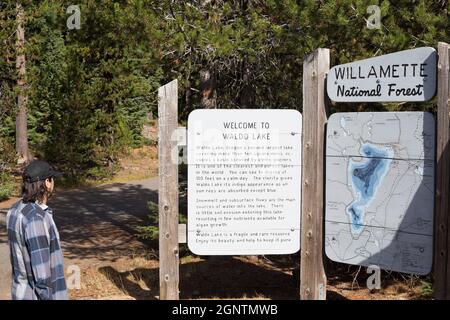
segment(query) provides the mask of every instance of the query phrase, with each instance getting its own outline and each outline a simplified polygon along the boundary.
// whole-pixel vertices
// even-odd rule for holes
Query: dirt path
[[[148,224],[148,201],[157,201],[158,178],[152,178],[144,180],[86,189],[74,190],[55,195],[50,204],[55,213],[54,218],[59,230],[65,257],[68,263],[74,262],[79,263],[90,263],[92,259],[98,262],[109,262],[131,255],[137,250],[144,249],[145,245],[136,238],[136,227]]]
[[[117,260],[129,257],[135,257],[137,252],[143,252],[147,246],[136,237],[136,227],[148,224],[148,201],[157,201],[158,178],[152,178],[143,180],[97,187],[67,191],[55,194],[49,203],[54,212],[54,218],[59,230],[65,259],[66,269],[71,265],[77,265],[82,271],[85,267],[108,265]],[[6,233],[5,220],[7,209],[16,199],[0,204],[0,299],[9,299],[10,277],[9,252]]]

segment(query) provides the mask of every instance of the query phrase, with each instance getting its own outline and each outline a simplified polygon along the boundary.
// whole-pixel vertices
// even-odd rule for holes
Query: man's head
[[[63,174],[54,170],[48,163],[43,161],[35,160],[26,167],[23,173],[22,195],[24,202],[34,202],[45,203],[51,195],[53,191],[54,187],[54,178],[59,177]]]

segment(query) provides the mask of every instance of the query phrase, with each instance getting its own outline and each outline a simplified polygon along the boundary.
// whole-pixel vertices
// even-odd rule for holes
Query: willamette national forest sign
[[[300,247],[301,181],[301,145],[302,117],[297,110],[214,110],[195,110],[189,115],[188,124],[188,245],[191,251],[200,255],[288,254],[297,252]]]
[[[434,174],[435,152],[435,121],[432,114],[424,112],[365,112],[363,113],[335,113],[329,119],[327,129],[326,168],[326,194],[325,251],[327,256],[334,261],[365,266],[376,265],[383,269],[415,274],[426,274],[431,271],[433,251]]]
[[[329,72],[327,78],[327,91],[331,100],[338,102],[390,102],[413,101],[426,101],[431,99],[435,95],[436,89],[436,67],[437,55],[435,49],[430,47],[424,47],[394,53],[345,64],[335,66]]]

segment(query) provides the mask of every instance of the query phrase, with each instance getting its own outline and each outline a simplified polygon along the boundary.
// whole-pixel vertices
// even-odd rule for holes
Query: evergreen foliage
[[[240,0],[154,1],[134,0],[81,0],[77,3],[81,11],[81,29],[68,30],[66,22],[70,15],[66,10],[73,1],[44,0],[40,1],[22,0],[26,18],[25,32],[29,105],[29,141],[34,155],[48,160],[73,177],[99,177],[113,173],[118,156],[130,146],[137,146],[144,143],[140,132],[149,112],[156,116],[156,89],[176,77],[180,84],[180,121],[184,121],[191,110],[200,107],[201,95],[200,71],[208,70],[214,77],[218,108],[293,108],[301,110],[302,96],[302,65],[304,56],[318,47],[331,48],[332,65],[422,46],[436,46],[439,41],[450,42],[450,5],[448,1],[404,0],[333,0],[327,1],[305,0]],[[15,1],[1,1],[0,6],[0,132],[0,160],[6,163],[11,157],[6,150],[14,146],[16,104],[15,33]],[[347,110],[433,110],[434,101],[427,104],[355,105],[334,105],[332,111]],[[381,29],[367,29],[368,5],[381,7]]]

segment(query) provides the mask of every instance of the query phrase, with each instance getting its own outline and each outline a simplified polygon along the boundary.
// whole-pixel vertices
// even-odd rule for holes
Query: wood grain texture
[[[160,300],[179,300],[179,256],[178,233],[179,206],[178,203],[178,168],[177,157],[172,156],[174,150],[178,150],[178,142],[176,137],[178,125],[178,99],[177,80],[175,80],[158,89],[158,116],[159,126],[158,143],[159,165],[159,250],[160,272]]]
[[[450,82],[449,77],[450,67],[450,45],[445,43],[438,43],[438,77],[437,100],[438,104],[437,109],[437,163],[435,204],[436,208],[435,223],[435,241],[434,264],[434,294],[437,299],[450,299],[450,257],[448,253],[450,240],[449,198],[450,180],[450,152],[449,148],[450,130],[449,111],[450,113]]]
[[[323,264],[323,237],[324,201],[324,163],[325,127],[327,120],[325,79],[330,66],[330,60],[329,49],[318,49],[305,58],[303,65],[303,149],[302,204],[301,246],[300,277],[300,299],[305,300],[326,300],[326,277]]]

